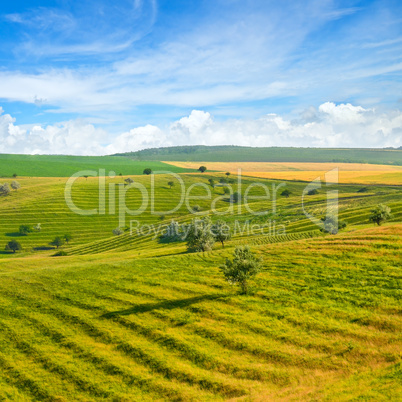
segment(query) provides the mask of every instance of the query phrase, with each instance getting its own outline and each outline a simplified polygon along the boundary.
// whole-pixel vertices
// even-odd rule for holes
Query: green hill
[[[402,150],[388,149],[335,149],[313,148],[272,147],[262,148],[247,147],[235,146],[179,146],[177,147],[171,147],[147,149],[141,151],[118,154],[116,155],[129,157],[130,159],[137,160],[179,161],[222,162],[324,162],[357,163],[386,164],[402,165]]]
[[[235,234],[223,247],[217,243],[211,252],[189,254],[183,241],[163,241],[151,231],[115,236],[111,232],[120,224],[112,206],[119,206],[119,191],[125,189],[124,177],[105,178],[106,196],[103,213],[91,216],[77,215],[67,207],[65,197],[66,177],[17,178],[22,187],[0,198],[0,401],[123,401],[324,400],[398,400],[402,394],[401,376],[401,302],[402,202],[400,186],[331,185],[328,189],[339,191],[339,217],[348,223],[346,229],[336,235],[323,234],[305,215],[300,201],[306,182],[286,182],[290,197],[278,196],[274,211],[272,200],[251,199],[246,207],[243,197],[232,213],[210,217],[224,219],[233,229],[238,225],[247,231]],[[181,200],[181,185],[168,183],[173,177],[161,174],[154,177],[142,175],[133,178],[150,195],[153,184],[155,210],[178,208],[172,215],[160,216],[153,213],[149,202],[140,215],[130,217],[145,228],[168,224],[172,218],[180,223],[187,223],[195,216]],[[248,243],[263,260],[263,269],[253,282],[250,294],[242,295],[225,281],[219,268],[239,244]],[[231,205],[221,185],[210,186],[208,179],[214,178],[216,184],[224,173],[180,173],[186,189],[193,188],[191,195],[205,195],[207,185],[219,214]],[[80,178],[73,185],[71,196],[76,206],[82,209],[99,208],[99,177]],[[327,192],[324,185],[316,195],[306,196],[303,208],[319,219],[326,212]],[[380,228],[368,222],[371,209],[380,202],[391,207],[393,217]],[[56,249],[50,243],[55,236],[72,235],[71,242],[61,247],[66,256],[54,256]],[[131,188],[126,194],[126,205],[134,210],[142,204],[142,193]],[[244,177],[242,195],[247,186],[264,183],[271,191],[280,181]],[[201,213],[210,214],[211,199],[188,200],[190,208],[197,204]],[[263,233],[259,228],[268,221],[286,228],[286,233]],[[4,249],[9,240],[18,240],[24,249],[14,254]],[[18,233],[19,226],[41,224],[41,230],[24,235]],[[258,185],[248,195],[261,196],[264,190]],[[254,216],[250,211],[269,213]],[[240,191],[235,180],[232,190]]]

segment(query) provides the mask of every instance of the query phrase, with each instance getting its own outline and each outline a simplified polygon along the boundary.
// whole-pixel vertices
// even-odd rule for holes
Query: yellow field
[[[202,165],[207,166],[208,170],[227,172],[234,174],[241,168],[242,174],[246,176],[284,180],[292,180],[311,181],[318,177],[322,176],[327,172],[335,168],[339,168],[339,183],[346,183],[377,184],[389,184],[394,185],[402,184],[402,166],[381,165],[346,163],[290,163],[286,162],[280,163],[256,162],[164,162],[179,167],[195,169]]]

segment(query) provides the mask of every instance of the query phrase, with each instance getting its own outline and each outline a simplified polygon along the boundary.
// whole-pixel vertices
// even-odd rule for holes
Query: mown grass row
[[[0,264],[1,385],[0,396],[15,395],[26,399],[57,400],[216,400],[247,396],[253,399],[273,399],[281,397],[286,389],[290,396],[309,390],[307,395],[318,395],[324,399],[343,387],[345,376],[362,375],[398,364],[401,344],[400,264],[402,225],[367,228],[339,235],[297,240],[293,242],[254,246],[264,260],[264,267],[249,296],[240,296],[224,282],[218,267],[232,251],[231,246],[208,253],[185,254],[154,258],[131,259],[124,253],[85,257],[67,257],[68,267],[58,259],[11,259]],[[388,383],[378,379],[387,394],[395,397],[399,389],[395,380]]]

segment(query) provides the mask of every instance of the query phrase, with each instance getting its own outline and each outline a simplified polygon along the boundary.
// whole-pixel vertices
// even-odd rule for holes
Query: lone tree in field
[[[70,240],[71,241],[72,240],[72,236],[69,234],[65,234],[63,237],[66,243],[68,244]]]
[[[336,216],[332,214],[331,214],[321,219],[322,223],[323,221],[321,231],[324,232],[332,234],[336,234],[340,231],[338,230],[344,229],[347,225],[346,221],[341,220]]]
[[[64,244],[64,239],[62,237],[58,236],[56,237],[55,237],[53,241],[50,244],[57,247],[57,249]]]
[[[32,232],[32,230],[31,226],[27,225],[20,225],[19,230],[19,234],[22,235],[27,235]]]
[[[242,294],[247,294],[249,289],[248,282],[258,274],[261,270],[262,260],[251,251],[250,247],[246,245],[247,246],[238,246],[235,248],[233,260],[227,259],[225,264],[220,268],[229,284],[240,286]]]
[[[212,223],[210,217],[205,217],[201,219],[195,220],[191,223],[185,228],[186,233],[187,247],[188,251],[193,252],[197,252],[201,251],[203,252],[212,250],[213,245],[215,241],[212,231]]]
[[[198,170],[202,173],[203,173],[208,169],[204,166],[200,166]]]
[[[167,183],[170,189],[174,186],[174,182],[172,181],[170,181]]]
[[[17,178],[17,174],[15,172],[12,176],[13,178]]]
[[[307,192],[309,193],[306,194],[311,195],[315,195],[319,194],[319,193],[318,189],[313,189]]]
[[[16,181],[12,181],[11,184],[11,188],[15,190],[17,190],[22,186]]]
[[[391,212],[391,208],[386,205],[382,204],[378,204],[376,208],[372,210],[371,209],[371,214],[369,218],[370,221],[373,222],[379,226],[383,223],[385,222],[392,217]]]
[[[8,183],[4,183],[6,184],[0,184],[0,195],[8,196],[11,192],[11,191],[10,187]]]
[[[230,176],[231,173],[230,172],[226,172],[225,174],[226,176]]]
[[[214,236],[216,241],[221,242],[222,246],[223,249],[224,247],[224,242],[230,240],[232,235],[230,226],[224,221],[223,220],[219,220],[212,226],[212,230],[213,236]]]
[[[150,175],[152,172],[153,171],[149,168],[147,168],[143,170],[143,174],[148,175]]]
[[[21,245],[18,241],[14,240],[12,240],[5,246],[5,250],[9,251],[13,251],[14,254],[17,250],[21,250],[22,249]]]
[[[87,175],[82,176],[87,180],[87,178],[90,176]]]
[[[286,190],[282,191],[281,196],[288,198],[289,198],[289,197],[291,193],[288,189],[284,189]]]
[[[134,180],[131,178],[127,178],[124,180],[128,185],[134,183]]]
[[[211,187],[214,188],[215,184],[215,180],[213,178],[209,178],[208,181]]]

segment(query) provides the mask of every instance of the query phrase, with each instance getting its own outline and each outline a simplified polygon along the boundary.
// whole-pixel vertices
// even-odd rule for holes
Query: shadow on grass
[[[57,247],[45,246],[39,246],[32,249],[35,251],[42,251],[55,250],[56,248]]]
[[[205,295],[184,299],[166,301],[155,303],[137,305],[129,309],[118,311],[110,312],[105,314],[100,317],[105,318],[112,318],[118,316],[122,316],[141,313],[148,312],[158,309],[165,309],[167,310],[187,307],[193,304],[207,300],[214,300],[218,299],[227,298],[227,295]]]
[[[5,236],[12,237],[23,237],[27,236],[26,234],[22,234],[18,232],[13,232],[11,233],[5,233]]]

